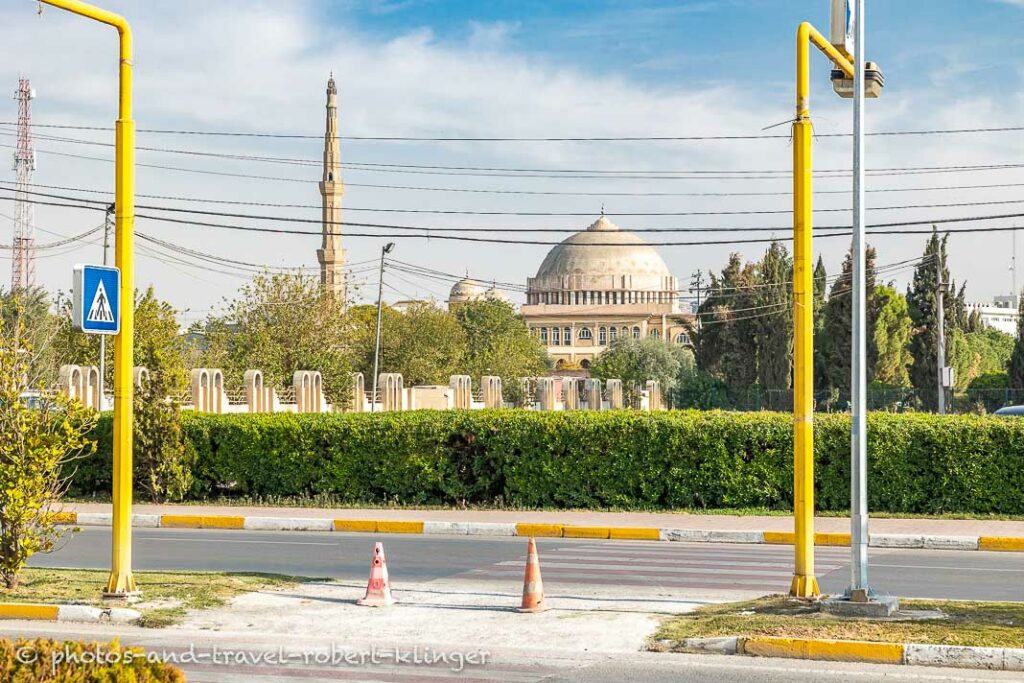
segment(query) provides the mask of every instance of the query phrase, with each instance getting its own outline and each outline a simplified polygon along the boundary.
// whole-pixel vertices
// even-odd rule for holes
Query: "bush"
[[[185,683],[185,677],[179,669],[167,664],[148,661],[141,649],[122,647],[115,641],[108,644],[93,643],[63,642],[44,639],[12,641],[0,638],[0,680],[11,683],[76,683],[88,681],[132,681],[136,683]],[[94,662],[97,652],[100,656],[101,663]]]
[[[991,372],[980,375],[972,380],[968,386],[966,394],[969,402],[982,403],[988,412],[992,412],[1012,402],[1008,376],[1007,372]]]
[[[185,415],[184,429],[197,454],[191,498],[200,499],[227,492],[252,496],[322,496],[349,503],[452,504],[500,504],[529,507],[716,508],[755,506],[784,510],[792,506],[792,416],[782,413],[733,413],[718,411],[631,412],[540,412],[520,410],[480,410],[361,414]],[[897,513],[985,513],[1024,514],[1024,420],[985,416],[872,413],[869,418],[870,510]],[[846,510],[849,504],[849,415],[816,415],[816,482],[818,510]],[[98,427],[99,454],[89,458],[74,476],[78,494],[110,491],[109,416]]]

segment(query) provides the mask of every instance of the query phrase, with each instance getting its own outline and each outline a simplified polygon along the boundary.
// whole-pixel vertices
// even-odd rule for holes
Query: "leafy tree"
[[[95,443],[86,437],[95,423],[95,414],[61,394],[44,392],[45,384],[31,379],[36,362],[33,358],[34,350],[27,341],[23,323],[9,328],[0,321],[0,464],[0,578],[8,589],[18,586],[21,569],[33,554],[53,550],[63,534],[55,524],[52,514],[66,491],[69,481],[61,473],[72,461],[95,451]]]
[[[852,349],[852,294],[853,262],[852,251],[848,251],[839,276],[833,284],[823,312],[822,338],[819,345],[819,352],[822,357],[823,374],[818,379],[818,389],[838,390],[841,396],[850,396]],[[877,317],[877,308],[874,298],[876,276],[875,271],[876,252],[871,246],[865,250],[865,275],[867,299],[865,303],[866,313],[867,378],[869,382],[873,379],[874,363],[877,353],[874,344],[875,321]]]
[[[874,303],[877,313],[873,335],[873,345],[876,351],[873,376],[875,381],[891,386],[902,387],[909,386],[910,382],[908,369],[913,360],[908,348],[912,332],[912,324],[908,311],[908,305],[905,297],[889,285],[877,285],[874,290]]]
[[[179,333],[175,311],[168,303],[157,300],[150,287],[136,302],[136,309],[143,329],[134,352],[137,364],[149,370],[149,379],[136,388],[134,396],[134,462],[135,476],[141,492],[149,496],[152,502],[159,503],[166,499],[181,500],[191,485],[191,463],[194,458],[194,450],[184,437],[179,398],[188,388],[188,377],[184,362],[185,340]]]
[[[34,349],[28,370],[29,376],[35,380],[51,384],[56,382],[60,365],[66,362],[66,349],[61,345],[59,336],[60,322],[57,316],[52,313],[48,293],[40,287],[0,291],[0,322],[9,330],[20,329],[23,343]]]
[[[949,349],[947,356],[947,363],[954,368],[955,381],[954,390],[963,391],[979,376],[1003,372],[1010,362],[1015,344],[1015,338],[996,329],[989,328],[978,332],[966,332],[954,327],[947,342]]]
[[[923,407],[934,410],[937,405],[937,380],[938,376],[937,347],[938,334],[937,325],[936,294],[938,283],[950,283],[946,257],[948,234],[940,237],[935,228],[928,241],[921,262],[916,266],[912,283],[907,293],[908,309],[915,330],[910,345],[910,352],[914,359],[910,369],[911,381],[921,399]],[[959,304],[958,296],[944,296],[945,331],[947,339],[957,320],[963,319],[956,310]]]
[[[467,301],[455,309],[454,316],[465,334],[466,343],[462,373],[469,374],[477,383],[482,375],[501,376],[504,386],[511,386],[516,379],[541,374],[551,366],[545,347],[529,331],[522,318],[509,303],[498,300]]]
[[[967,388],[967,397],[970,404],[982,404],[987,412],[992,412],[1012,402],[1010,395],[1008,376],[1006,372],[990,372],[978,376],[971,380]]]
[[[1018,390],[1024,389],[1024,296],[1019,297],[1016,337],[1008,367],[1008,384],[1011,389]]]
[[[406,385],[425,384],[448,384],[451,375],[464,374],[466,350],[466,333],[453,316],[431,303],[413,302],[400,311],[387,305],[383,310],[379,372],[401,372]],[[351,333],[354,367],[365,375],[368,388],[372,382],[374,347],[376,331],[376,306],[358,306],[350,312],[352,320]]]
[[[754,319],[748,314],[756,305],[753,292],[757,277],[756,269],[753,264],[743,265],[739,254],[733,253],[721,275],[712,274],[709,296],[702,304],[698,312],[703,323],[697,337],[697,366],[706,372],[725,381],[731,394],[735,396],[745,393],[757,380],[757,359],[754,341],[756,330]]]
[[[346,401],[350,390],[351,355],[350,332],[342,301],[322,289],[316,278],[302,274],[277,274],[263,273],[243,286],[234,300],[225,302],[225,313],[210,317],[196,329],[205,337],[205,348],[199,355],[204,366],[223,369],[226,383],[233,388],[240,388],[244,372],[249,369],[261,369],[268,386],[291,386],[294,372],[300,370],[318,370],[323,376],[325,395],[333,402]]]
[[[792,276],[793,264],[786,248],[780,242],[773,242],[758,265],[758,286],[752,298],[757,309],[756,316],[752,321],[755,336],[758,384],[764,389],[787,391],[793,386],[791,372],[793,360]],[[768,396],[769,407],[775,409],[784,404],[782,393],[769,391]]]
[[[685,365],[694,366],[689,350],[653,337],[637,340],[630,337],[620,337],[609,344],[608,348],[596,358],[590,369],[590,374],[594,377],[604,380],[616,378],[621,379],[627,392],[634,386],[641,386],[648,380],[659,380],[664,396],[669,396],[676,385],[681,370]],[[631,405],[635,405],[635,396],[629,396],[627,402]]]

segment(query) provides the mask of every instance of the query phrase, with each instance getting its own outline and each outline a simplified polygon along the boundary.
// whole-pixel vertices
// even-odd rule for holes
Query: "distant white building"
[[[1017,295],[1002,295],[994,297],[993,303],[979,303],[967,304],[968,313],[975,311],[979,312],[983,323],[987,326],[1016,337],[1019,315],[1018,311],[1019,299]]]

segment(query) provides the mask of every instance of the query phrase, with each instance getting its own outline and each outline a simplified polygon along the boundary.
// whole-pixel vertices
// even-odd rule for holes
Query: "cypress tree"
[[[822,360],[822,376],[818,386],[823,389],[837,389],[844,398],[849,396],[850,390],[852,351],[852,251],[848,251],[839,276],[833,284],[823,311],[822,338],[819,349]],[[865,253],[867,348],[867,372],[869,382],[873,377],[877,349],[873,338],[878,312],[875,300],[875,268],[876,250],[869,246]]]
[[[1024,296],[1019,296],[1017,330],[1017,334],[1008,367],[1008,381],[1010,389],[1020,390],[1024,389]]]
[[[910,368],[910,379],[925,409],[934,410],[937,405],[937,387],[938,373],[937,354],[938,332],[937,327],[936,292],[938,284],[950,282],[947,260],[947,250],[948,234],[940,237],[935,227],[926,245],[922,260],[915,268],[913,280],[907,292],[908,307],[915,333],[911,340],[910,347],[913,363]],[[947,338],[959,319],[957,309],[961,307],[958,301],[959,295],[951,289],[951,294],[944,296],[945,333]]]
[[[768,407],[778,409],[786,405],[785,392],[791,388],[793,344],[792,333],[792,290],[791,286],[793,263],[787,250],[780,242],[773,242],[758,266],[758,284],[754,298],[757,317],[753,319],[755,331],[758,382],[762,388],[768,390]],[[819,266],[823,268],[819,258]]]

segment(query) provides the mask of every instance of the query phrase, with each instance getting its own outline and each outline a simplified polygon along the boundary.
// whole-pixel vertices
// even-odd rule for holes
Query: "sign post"
[[[73,326],[75,330],[91,334],[108,335],[117,335],[120,331],[120,270],[115,267],[88,265],[76,265],[74,269],[72,313]]]

